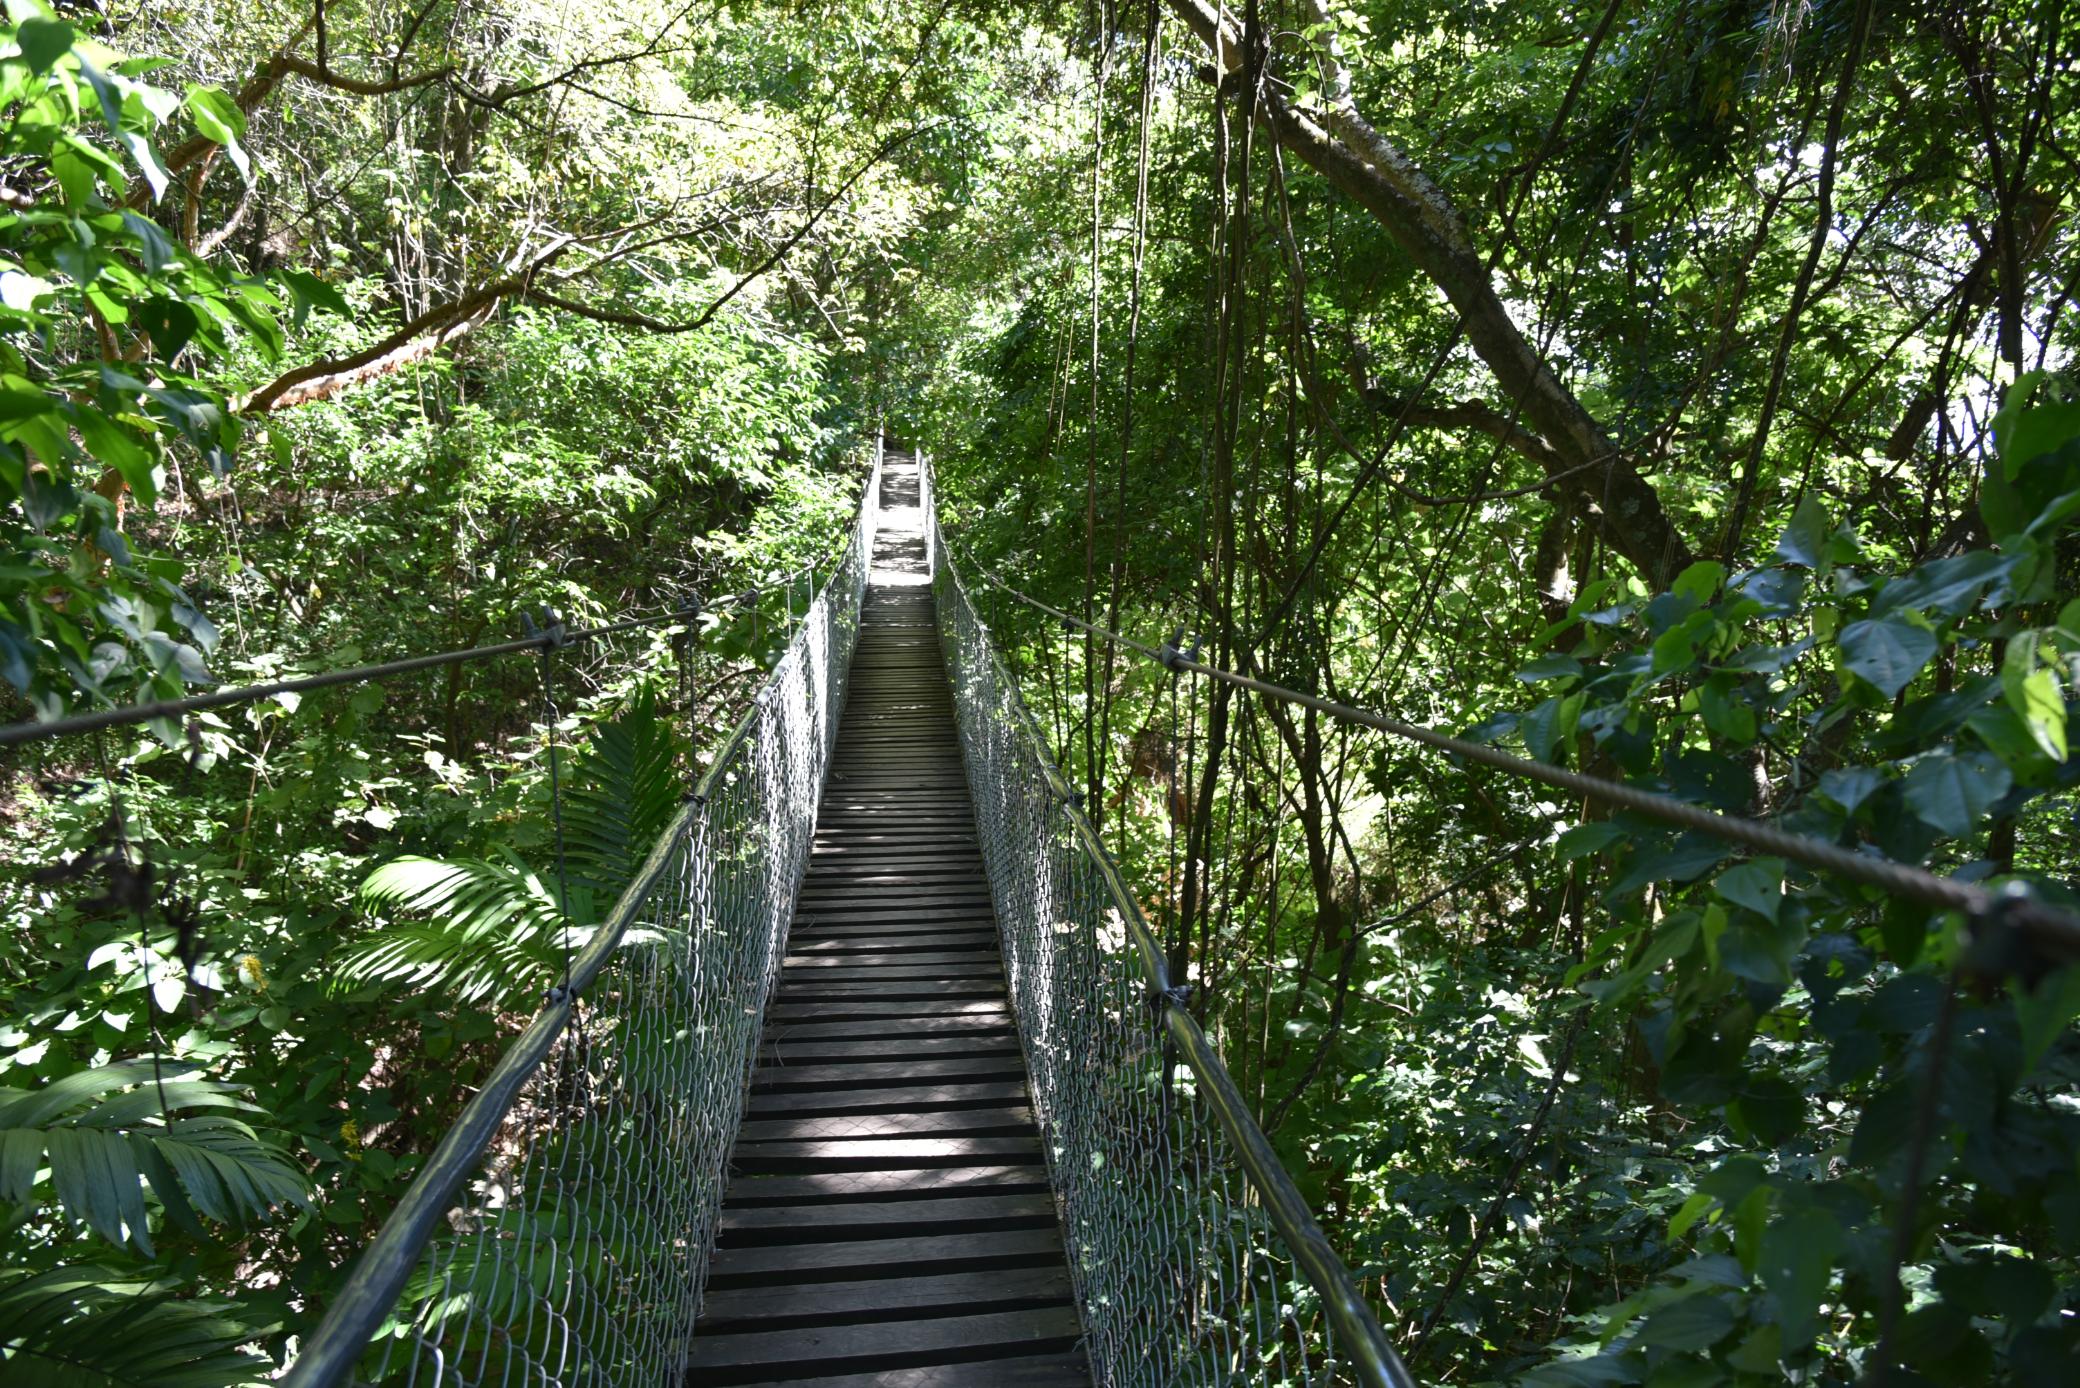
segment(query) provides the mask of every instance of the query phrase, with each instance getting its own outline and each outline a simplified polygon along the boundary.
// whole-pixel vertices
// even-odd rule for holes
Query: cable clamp
[[[521,621],[524,633],[529,640],[541,640],[544,650],[558,650],[570,644],[570,637],[563,618],[552,609],[544,609],[543,617],[544,625],[538,628],[532,615],[524,610],[521,614]]]
[[[1187,1007],[1193,990],[1191,983],[1184,983],[1161,989],[1151,986],[1148,992],[1148,1000],[1151,1007],[1159,1015],[1168,1007],[1173,1007],[1181,1010]]]
[[[1174,673],[1181,673],[1183,661],[1188,658],[1182,647],[1186,629],[1181,624],[1160,650],[1159,657],[1162,664]]]

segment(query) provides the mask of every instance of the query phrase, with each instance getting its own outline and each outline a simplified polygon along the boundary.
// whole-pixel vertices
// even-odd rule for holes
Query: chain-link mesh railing
[[[633,883],[421,1172],[288,1372],[289,1388],[325,1388],[348,1381],[418,1385],[658,1385],[679,1376],[687,1352],[765,1006],[774,985],[846,692],[878,507],[879,454],[849,546],[739,725]]]
[[[1268,1146],[1210,1043],[1170,985],[1159,948],[1111,860],[1056,769],[940,538],[933,533],[936,600],[983,853],[1000,926],[1008,979],[1086,1328],[1086,1347],[1099,1385],[1414,1384]]]

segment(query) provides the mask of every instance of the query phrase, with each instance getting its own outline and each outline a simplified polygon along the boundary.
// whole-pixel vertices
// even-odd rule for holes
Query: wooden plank
[[[1080,1350],[1045,1356],[1027,1356],[808,1377],[764,1378],[755,1381],[764,1388],[1092,1388],[1091,1372]]]
[[[884,931],[855,934],[827,934],[819,932],[790,941],[781,967],[811,973],[831,971],[842,972],[891,968],[997,969],[1003,959],[994,935],[972,930],[929,932],[921,935]]]
[[[931,1272],[1048,1265],[1064,1258],[1058,1233],[1051,1229],[852,1240],[828,1244],[795,1244],[718,1249],[711,1260],[710,1287],[771,1286],[842,1280],[857,1276],[862,1269],[902,1269],[920,1275]]]
[[[753,1103],[764,1092],[813,1092],[819,1090],[851,1090],[861,1086],[899,1086],[910,1082],[923,1087],[942,1080],[976,1083],[998,1082],[1014,1076],[1022,1083],[1026,1074],[1022,1057],[1015,1050],[1000,1055],[945,1059],[906,1059],[895,1061],[866,1061],[848,1064],[762,1065],[753,1074]]]
[[[985,903],[966,905],[907,906],[899,903],[883,906],[834,906],[797,911],[793,928],[911,925],[994,929],[993,908]]]
[[[812,859],[808,873],[819,879],[828,878],[851,880],[864,876],[905,875],[963,876],[968,880],[986,885],[988,879],[981,859],[976,856],[946,853],[927,845],[866,855],[834,855]]]
[[[881,1001],[866,999],[843,1002],[794,1003],[776,1002],[766,1010],[769,1025],[805,1022],[832,1023],[881,1020],[972,1020],[997,1019],[997,1025],[1009,1022],[1008,1002],[1000,998],[934,1000],[929,993],[911,1000]]]
[[[777,1001],[805,1005],[827,1003],[835,1006],[858,1000],[896,1001],[905,1000],[954,999],[977,1001],[1006,998],[1006,988],[1001,974],[996,971],[981,976],[940,967],[879,978],[871,976],[833,979],[813,973],[783,975]]]
[[[733,1174],[726,1187],[725,1207],[771,1204],[801,1205],[852,1202],[867,1199],[912,1199],[961,1196],[986,1191],[997,1193],[1048,1191],[1049,1187],[1046,1169],[1028,1164],[982,1164],[965,1166],[800,1173]]]
[[[760,1245],[923,1234],[1055,1227],[1056,1211],[1053,1196],[1036,1192],[913,1200],[867,1201],[811,1207],[767,1206],[725,1210],[719,1236],[721,1247],[740,1248]]]
[[[988,956],[973,961],[908,963],[901,955],[892,959],[854,955],[838,955],[838,967],[803,964],[784,967],[780,977],[780,988],[796,1002],[812,996],[885,996],[891,998],[918,994],[975,998],[1006,995],[1002,961]]]
[[[921,1083],[884,1087],[854,1087],[796,1090],[766,1090],[755,1093],[746,1101],[749,1116],[775,1116],[792,1113],[811,1114],[917,1112],[946,1107],[995,1107],[1026,1104],[1028,1096],[1022,1073],[1014,1079],[1000,1075],[977,1078],[958,1078],[946,1083]]]
[[[768,1025],[768,1045],[784,1046],[790,1042],[856,1040],[901,1040],[981,1033],[1012,1033],[1014,1029],[1008,1013],[998,1015],[959,1015],[928,1017],[865,1018],[828,1022],[784,1021],[779,1025]]]
[[[945,1108],[903,1112],[879,1112],[821,1115],[795,1115],[755,1118],[742,1122],[738,1136],[739,1151],[747,1144],[774,1142],[843,1141],[952,1137],[1013,1137],[1032,1134],[1035,1120],[1030,1108],[1023,1105],[993,1108]]]
[[[898,1367],[948,1356],[977,1360],[1069,1351],[1082,1335],[1079,1318],[1070,1306],[1026,1310],[803,1328],[787,1335],[744,1334],[697,1337],[691,1347],[688,1369],[715,1383],[730,1381],[713,1375],[719,1370],[743,1367],[825,1371],[869,1363],[877,1367]]]
[[[871,941],[848,948],[827,948],[804,953],[791,953],[783,957],[783,975],[860,979],[898,976],[920,971],[943,970],[949,976],[1001,974],[1001,956],[995,948],[962,950],[930,949],[903,950]]]
[[[703,1335],[711,1324],[717,1329],[754,1329],[769,1332],[790,1324],[896,1316],[941,1308],[969,1308],[980,1311],[1066,1303],[1073,1294],[1066,1267],[1040,1267],[928,1276],[896,1276],[820,1283],[798,1288],[763,1288],[711,1292],[703,1299]],[[933,1202],[901,1202],[909,1206],[925,1206]]]
[[[822,1169],[863,1171],[985,1164],[1040,1164],[1042,1155],[1037,1135],[1009,1137],[1003,1136],[896,1138],[787,1142],[739,1142],[732,1154],[732,1168],[749,1173],[792,1174]]]
[[[968,921],[905,922],[897,921],[845,924],[799,922],[789,936],[786,960],[817,962],[848,957],[900,959],[905,956],[944,955],[947,963],[972,962],[971,956],[996,956],[999,952],[997,932],[993,928]]]
[[[967,1058],[1021,1054],[1019,1040],[1014,1029],[998,1031],[935,1036],[906,1033],[867,1037],[767,1036],[760,1053],[760,1066],[778,1069],[812,1063],[870,1062],[897,1059]]]
[[[813,915],[832,910],[859,912],[870,910],[935,909],[967,908],[978,913],[992,909],[992,899],[985,883],[915,884],[855,884],[819,883],[804,885],[798,900],[798,910]]]

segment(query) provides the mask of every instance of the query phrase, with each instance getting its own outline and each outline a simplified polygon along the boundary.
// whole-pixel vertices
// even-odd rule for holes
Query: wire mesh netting
[[[1069,797],[943,545],[935,539],[937,604],[986,868],[999,921],[1006,969],[1084,1320],[1087,1350],[1099,1384],[1322,1385],[1358,1381],[1338,1356],[1321,1304],[1251,1187],[1198,1077],[1174,1049],[1131,933],[1144,927],[1098,842]]]
[[[542,1062],[523,1082],[471,1178],[357,1366],[356,1378],[380,1384],[530,1385],[657,1384],[679,1375],[687,1352],[765,1006],[774,985],[844,700],[875,528],[877,467],[849,546],[736,730],[601,932],[621,931]],[[553,1004],[533,1026],[554,1026]]]

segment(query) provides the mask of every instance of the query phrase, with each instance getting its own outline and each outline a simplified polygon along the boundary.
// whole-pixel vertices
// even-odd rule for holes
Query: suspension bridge
[[[584,942],[338,1286],[286,1369],[285,1385],[790,1385],[795,1388],[1051,1388],[1055,1385],[1327,1385],[1409,1388],[1415,1383],[1200,1027],[1136,901],[1060,773],[971,599],[975,581],[1182,676],[1221,681],[1964,916],[1970,928],[1966,958],[2080,957],[2080,921],[2053,906],[1544,763],[1217,667],[1092,626],[954,558],[940,533],[926,461],[878,449],[849,538],[754,698],[609,916]],[[685,621],[683,610],[572,633],[553,623],[516,641],[0,730],[0,745],[186,714],[270,695],[557,647],[614,631]]]
[[[1134,899],[1054,766],[942,543],[923,460],[878,452],[848,544],[752,703],[635,879],[423,1166],[287,1368],[288,1388],[349,1384],[756,1384],[814,1388],[1050,1388],[1054,1385],[1413,1383],[1176,989]],[[512,649],[551,649],[562,636],[531,634]]]

